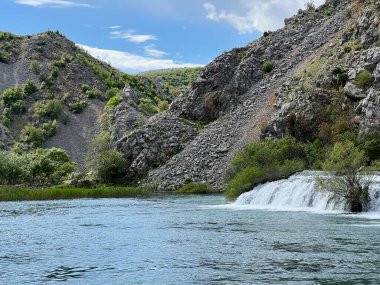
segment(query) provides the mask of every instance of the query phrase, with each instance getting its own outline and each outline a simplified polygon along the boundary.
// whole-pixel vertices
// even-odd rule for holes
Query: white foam
[[[253,209],[282,211],[306,211],[330,213],[343,212],[347,210],[346,205],[342,202],[332,201],[331,196],[328,194],[316,191],[315,186],[315,178],[324,174],[321,172],[306,171],[301,173],[293,175],[288,179],[267,183],[256,187],[251,191],[243,194],[239,196],[235,203],[224,205],[222,206],[226,208],[240,210]],[[360,214],[359,217],[378,219],[380,218],[380,175],[377,174],[372,177],[373,182],[370,189],[371,202],[370,209],[371,213]]]

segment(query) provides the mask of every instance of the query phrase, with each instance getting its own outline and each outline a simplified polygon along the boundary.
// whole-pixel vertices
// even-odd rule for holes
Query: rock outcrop
[[[347,28],[349,20],[343,13],[349,2],[343,1],[327,1],[326,5],[317,11],[299,11],[298,15],[286,20],[285,28],[273,32],[243,48],[239,48],[222,54],[206,67],[198,79],[182,98],[178,98],[171,104],[169,114],[172,118],[172,122],[180,122],[185,119],[195,124],[206,124],[197,135],[182,146],[183,150],[171,157],[167,156],[160,166],[149,171],[146,183],[157,185],[158,189],[175,189],[190,181],[201,183],[207,183],[218,189],[223,189],[226,185],[225,179],[232,160],[237,151],[254,139],[259,139],[262,127],[266,126],[273,110],[276,98],[285,83],[298,74],[323,51],[334,45]],[[144,126],[141,130],[147,134],[163,123],[161,117],[152,117],[156,124],[149,126]],[[119,149],[123,151],[123,144],[129,146],[134,138],[133,134],[125,136],[120,142]],[[274,67],[273,71],[264,72],[262,68],[264,62],[271,62]],[[138,164],[132,156],[131,162],[134,166]],[[309,95],[303,101],[313,96]]]

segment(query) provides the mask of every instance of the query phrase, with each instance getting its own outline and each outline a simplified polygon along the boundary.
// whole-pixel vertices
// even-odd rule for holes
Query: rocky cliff
[[[218,189],[223,189],[226,184],[225,179],[232,159],[237,151],[247,143],[263,136],[285,136],[289,131],[280,132],[283,128],[279,122],[286,120],[281,112],[284,108],[293,109],[285,104],[296,105],[300,101],[304,101],[311,105],[316,101],[313,88],[298,97],[293,96],[287,103],[281,101],[282,95],[292,82],[296,82],[317,59],[335,49],[341,49],[351,31],[358,34],[354,38],[362,37],[363,29],[358,22],[372,23],[370,19],[364,20],[359,17],[368,8],[354,1],[330,1],[317,9],[300,10],[294,17],[285,20],[285,27],[277,31],[268,33],[258,40],[244,47],[225,52],[208,65],[184,96],[175,100],[171,105],[169,114],[173,122],[186,122],[197,134],[182,144],[183,150],[171,157],[167,161],[157,160],[148,173],[147,183],[155,185],[160,189],[177,188],[188,182],[207,183]],[[155,124],[146,125],[138,131],[147,135],[166,118],[154,117]],[[117,144],[122,151],[134,139],[132,135],[123,137]],[[150,155],[149,146],[142,148],[140,154],[146,152],[146,155],[130,156],[133,165],[135,157],[142,161]],[[172,132],[169,139],[179,141],[183,133]],[[375,28],[376,35],[368,36],[375,41],[379,30]],[[326,98],[321,91],[317,98]],[[271,68],[263,68],[267,64]],[[296,112],[295,117],[301,116]],[[309,106],[311,111],[315,107]],[[356,53],[350,53],[350,57]],[[308,110],[301,108],[303,112]]]

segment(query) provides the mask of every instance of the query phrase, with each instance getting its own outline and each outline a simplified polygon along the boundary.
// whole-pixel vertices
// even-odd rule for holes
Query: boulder
[[[350,82],[349,82],[345,85],[344,89],[345,95],[349,98],[355,100],[360,100],[366,98],[366,94],[363,91],[363,90],[358,87],[354,84]]]

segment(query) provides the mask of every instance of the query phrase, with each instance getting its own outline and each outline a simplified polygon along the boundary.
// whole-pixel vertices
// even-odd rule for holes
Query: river
[[[227,204],[220,195],[190,196],[158,195],[148,199],[122,199],[74,200],[35,202],[8,202],[0,204],[0,284],[63,284],[104,284],[305,284],[378,284],[380,277],[380,216],[375,213],[364,215],[350,215],[339,212],[268,210],[234,204]]]

